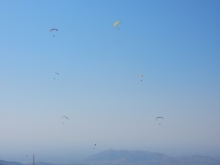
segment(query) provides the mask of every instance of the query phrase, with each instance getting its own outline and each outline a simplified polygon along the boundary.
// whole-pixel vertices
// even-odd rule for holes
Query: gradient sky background
[[[0,15],[0,69],[1,73],[0,80],[0,159],[32,162],[31,154],[35,153],[37,161],[61,161],[66,162],[85,157],[109,149],[126,149],[131,150],[138,149],[153,152],[161,152],[167,154],[203,154],[213,156],[220,156],[220,9],[220,0],[214,0],[210,1],[204,0],[185,1],[181,0],[150,0],[117,0],[110,1],[92,0],[66,0],[62,1],[54,0],[23,1],[2,0]],[[160,125],[155,119],[158,115],[165,118]],[[112,27],[115,21],[121,21],[119,29]],[[69,120],[64,123],[60,116],[68,116]],[[52,28],[59,28],[58,32],[48,32]],[[94,141],[98,145],[92,150]],[[144,75],[141,82],[140,74]],[[59,76],[53,72],[59,72]]]

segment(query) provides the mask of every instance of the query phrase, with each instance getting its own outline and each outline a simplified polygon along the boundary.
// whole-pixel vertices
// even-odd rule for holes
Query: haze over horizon
[[[175,155],[181,154],[186,155],[200,154],[220,157],[220,65],[220,1],[216,0],[184,1],[178,0],[156,1],[136,0],[102,1],[74,0],[54,1],[50,0],[26,1],[1,0],[0,35],[0,67],[1,73],[0,84],[1,88],[0,97],[0,159],[7,160],[15,160],[28,162],[26,155],[36,154],[41,161],[46,161],[55,158],[65,162],[74,159],[79,159],[109,149],[115,149],[140,150]],[[154,121],[159,115],[165,118],[160,121]],[[122,21],[115,29],[113,24],[117,21]],[[69,120],[63,121],[62,116],[67,116]],[[50,28],[56,28],[59,30],[50,32]],[[94,141],[98,145],[93,149]]]

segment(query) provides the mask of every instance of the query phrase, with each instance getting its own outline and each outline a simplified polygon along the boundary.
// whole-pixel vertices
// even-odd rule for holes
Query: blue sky
[[[1,72],[0,85],[1,89],[0,96],[1,123],[0,128],[0,159],[19,160],[25,162],[31,162],[25,155],[35,153],[38,160],[46,161],[58,159],[65,162],[94,154],[107,149],[135,149],[172,154],[204,154],[214,156],[220,156],[220,123],[219,119],[220,111],[220,56],[220,13],[219,9],[220,4],[219,0],[182,1],[178,0],[156,1],[135,0],[93,1],[66,1],[42,1],[22,1],[2,0],[1,4],[0,67]],[[158,115],[165,118],[160,126],[154,120]],[[60,116],[68,116],[70,120],[63,124]],[[119,30],[112,25],[117,21],[121,21]],[[50,28],[56,28],[60,31],[50,32]],[[96,149],[92,149],[94,142],[98,143]],[[140,74],[144,75],[141,82]],[[53,73],[57,71],[60,75]]]

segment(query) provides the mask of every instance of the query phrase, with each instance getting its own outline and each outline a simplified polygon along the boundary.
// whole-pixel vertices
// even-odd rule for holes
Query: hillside
[[[86,159],[79,162],[75,162],[61,165],[220,165],[220,160],[208,156],[204,156],[198,155],[185,157],[181,156],[175,157],[171,157],[161,153],[153,153],[144,151],[136,150],[131,151],[125,150],[114,150],[110,149],[94,155],[93,155]],[[12,162],[8,161],[0,160],[0,165],[24,165],[24,164],[17,162]],[[36,162],[35,165],[59,165],[57,164],[42,162]],[[33,165],[31,164],[25,164],[28,165]]]
[[[88,164],[89,165],[220,165],[220,161],[211,157],[205,156],[200,156],[180,157],[170,157],[160,153],[154,153],[137,150],[132,151],[124,150],[110,150],[112,149],[104,151],[98,154],[96,154],[88,158],[84,163]]]

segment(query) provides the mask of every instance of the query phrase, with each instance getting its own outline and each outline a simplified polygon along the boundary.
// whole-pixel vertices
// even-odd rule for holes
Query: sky
[[[116,149],[139,150],[177,155],[182,154],[202,154],[212,156],[220,156],[220,64],[220,1],[216,0],[209,1],[203,0],[188,1],[176,0],[128,0],[104,0],[65,0],[61,1],[55,0],[22,1],[2,0],[0,15],[0,69],[1,73],[0,82],[0,159],[27,162],[33,161],[31,155],[35,154],[36,161],[55,161],[68,162],[95,154],[108,149]],[[121,22],[115,29],[113,25],[117,21]],[[159,116],[163,116],[164,120],[154,120]],[[56,28],[59,30],[50,32],[50,28]],[[97,142],[97,146],[93,149],[93,142]],[[67,116],[69,120],[62,118],[62,116]],[[142,79],[139,74],[143,74]]]

